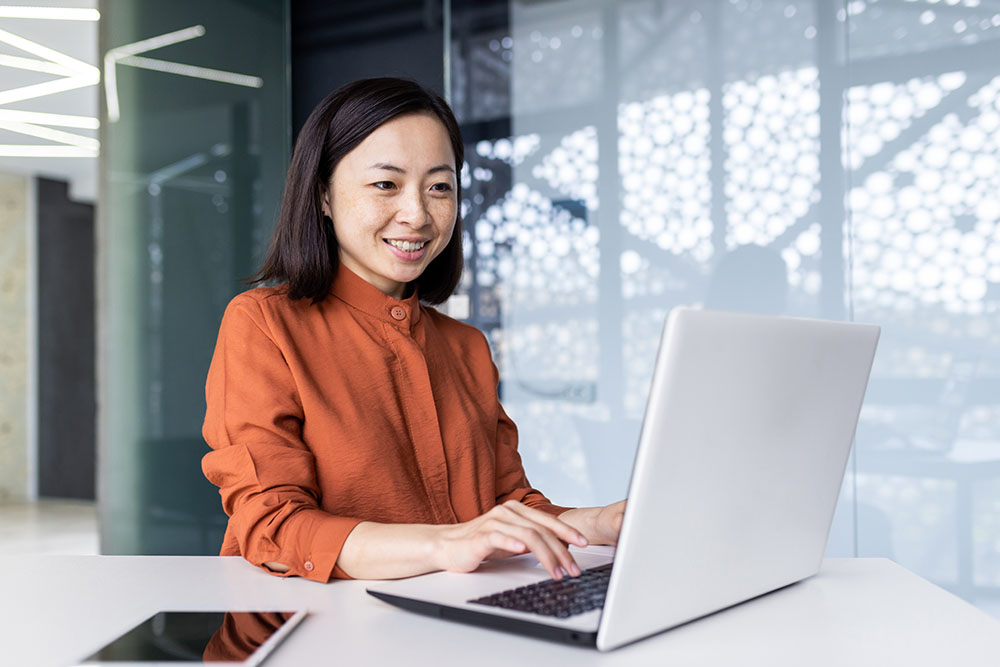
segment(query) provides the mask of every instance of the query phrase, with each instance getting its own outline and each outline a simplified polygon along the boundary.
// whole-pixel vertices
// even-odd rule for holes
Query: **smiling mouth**
[[[388,244],[404,252],[415,252],[421,250],[429,241],[421,241],[417,242],[382,239]]]

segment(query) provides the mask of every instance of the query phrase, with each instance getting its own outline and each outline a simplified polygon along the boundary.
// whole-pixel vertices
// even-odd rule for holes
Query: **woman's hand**
[[[583,547],[589,544],[585,536],[572,526],[549,514],[514,501],[507,501],[473,520],[455,525],[441,526],[435,548],[440,569],[456,572],[469,572],[476,569],[483,560],[532,552],[555,580],[560,580],[565,572],[573,576],[580,575],[580,569],[567,548],[567,543]]]
[[[601,507],[579,508],[568,510],[559,516],[560,520],[572,526],[582,533],[591,544],[610,545],[616,545],[620,532],[627,500],[623,500]]]
[[[484,560],[531,552],[535,555],[554,579],[561,579],[564,572],[576,577],[581,572],[566,545],[585,546],[589,543],[616,544],[626,501],[606,506],[568,510],[558,518],[515,501],[509,501],[468,522],[452,525],[359,523],[350,534],[341,549],[337,563],[348,576],[360,579],[385,579],[406,577],[439,570],[470,573]],[[288,571],[284,564],[269,562],[264,565],[277,572]]]

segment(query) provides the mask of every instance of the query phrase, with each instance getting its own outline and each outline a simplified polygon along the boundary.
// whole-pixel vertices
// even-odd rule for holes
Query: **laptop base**
[[[369,594],[390,604],[410,611],[437,618],[498,630],[564,643],[591,648],[596,647],[597,631],[589,632],[565,628],[487,613],[482,613],[394,595],[378,591],[367,590]]]

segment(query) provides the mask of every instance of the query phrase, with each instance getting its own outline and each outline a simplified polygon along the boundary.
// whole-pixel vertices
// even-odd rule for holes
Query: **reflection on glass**
[[[274,635],[286,622],[294,616],[294,612],[227,612],[218,629],[206,644],[203,654],[204,662],[242,662]]]
[[[241,663],[258,649],[294,616],[295,612],[188,612],[168,611],[155,614],[90,656],[87,661],[115,662],[198,663],[202,662],[225,663]]]
[[[507,22],[476,33],[457,2],[451,48],[454,95],[472,150],[464,174],[467,199],[462,205],[470,233],[466,248],[470,268],[462,288],[473,303],[472,321],[490,332],[501,372],[503,400],[521,429],[522,450],[537,485],[564,502],[600,503],[621,495],[627,483],[662,323],[671,306],[693,304],[752,311],[821,315],[821,278],[819,89],[814,4],[734,2],[687,6],[658,2],[565,2],[510,2]],[[506,114],[475,104],[479,98],[502,99]]]
[[[847,20],[852,77],[847,92],[847,157],[851,186],[848,195],[852,235],[854,316],[883,324],[885,332],[857,442],[858,553],[887,556],[969,599],[998,610],[1000,531],[996,518],[1000,503],[1000,341],[996,327],[1000,279],[1000,175],[996,135],[1000,125],[1000,14],[986,3],[946,4],[883,2],[860,4]]]
[[[453,1],[451,89],[470,148],[464,179],[468,270],[461,289],[472,305],[470,320],[487,331],[498,355],[504,404],[521,429],[521,451],[533,483],[561,502],[595,504],[620,496],[627,482],[662,321],[671,307],[682,304],[876,322],[885,328],[851,466],[831,540],[831,554],[886,555],[971,599],[983,600],[1000,590],[1000,328],[996,326],[1000,292],[1000,8],[985,2],[730,0],[709,3],[512,1],[490,23]]]
[[[232,296],[246,288],[239,280],[253,272],[270,231],[283,177],[288,140],[285,3],[247,3],[238,1],[149,3],[135,0],[106,0],[101,3],[101,47],[105,69],[102,170],[106,175],[99,214],[101,409],[99,413],[102,551],[106,553],[217,554],[226,521],[215,490],[200,473],[200,459],[207,450],[200,433],[204,412],[204,380],[223,309]]]

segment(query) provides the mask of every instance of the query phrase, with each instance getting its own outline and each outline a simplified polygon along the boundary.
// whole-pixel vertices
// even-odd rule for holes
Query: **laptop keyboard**
[[[603,607],[611,572],[612,563],[585,570],[578,577],[564,577],[561,581],[549,580],[504,591],[469,601],[473,603],[561,618],[565,618]]]

